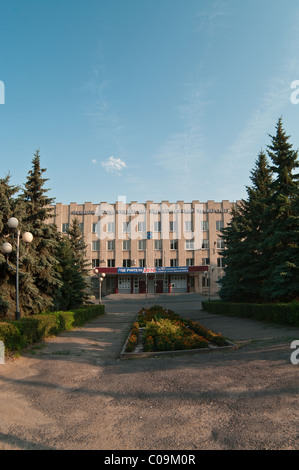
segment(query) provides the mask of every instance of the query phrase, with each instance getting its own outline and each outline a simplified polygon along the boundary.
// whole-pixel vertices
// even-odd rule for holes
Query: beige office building
[[[208,201],[204,203],[193,201],[189,203],[182,201],[172,203],[168,201],[139,203],[135,201],[128,203],[122,196],[117,202],[112,204],[105,202],[94,204],[90,202],[79,204],[73,202],[68,205],[58,203],[53,206],[53,217],[49,222],[56,224],[60,232],[65,233],[75,217],[79,220],[87,247],[86,256],[90,263],[90,280],[93,294],[98,297],[99,293],[99,273],[105,273],[102,289],[102,294],[117,293],[166,293],[197,292],[210,297],[217,294],[218,288],[217,280],[223,275],[223,259],[220,253],[223,248],[220,230],[227,225],[231,217],[230,213],[234,203],[225,200],[221,202]]]

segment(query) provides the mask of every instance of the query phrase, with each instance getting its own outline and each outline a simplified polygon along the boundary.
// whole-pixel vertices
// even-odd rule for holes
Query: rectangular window
[[[100,241],[98,240],[94,241],[92,241],[92,251],[99,251],[100,249]]]
[[[154,232],[161,232],[161,221],[156,221],[158,222],[154,222]]]
[[[129,251],[131,246],[131,241],[129,240],[124,240],[123,243],[123,251]]]
[[[145,232],[146,230],[146,222],[138,222],[138,232]]]
[[[201,230],[204,231],[208,231],[209,229],[209,222],[207,221],[202,221],[201,224]]]
[[[224,227],[224,225],[223,220],[218,220],[220,221],[216,221],[216,230],[219,231],[223,229]]]
[[[170,221],[170,232],[177,232],[177,226],[178,226],[176,221]]]
[[[162,250],[162,240],[155,240],[154,243],[154,249],[157,250]]]
[[[171,286],[174,288],[186,288],[187,286],[187,277],[185,276],[171,276]]]
[[[107,250],[110,251],[114,251],[115,249],[115,240],[108,240],[107,243]]]
[[[208,277],[204,276],[202,276],[202,287],[209,287],[209,285],[210,281]]]
[[[146,240],[138,240],[138,250],[146,250]]]
[[[131,260],[129,259],[124,259],[123,262],[123,267],[131,267]]]
[[[204,249],[208,249],[209,247],[209,240],[205,239],[203,239],[202,242],[202,248]]]
[[[202,265],[209,265],[210,263],[210,259],[208,258],[202,258]]]
[[[107,233],[114,233],[115,231],[115,223],[113,222],[108,222],[107,225]]]
[[[122,227],[122,232],[124,233],[128,233],[129,231],[129,222],[123,222]]]
[[[185,231],[188,232],[192,232],[193,230],[193,222],[191,221],[185,221]]]
[[[217,249],[223,249],[225,248],[225,244],[224,240],[220,239],[217,239]]]
[[[121,289],[130,289],[131,287],[131,278],[129,277],[122,276],[118,278],[118,288]]]
[[[170,249],[173,250],[177,250],[178,248],[178,241],[176,240],[170,240]]]
[[[188,250],[194,250],[194,240],[186,240],[185,245],[185,249]]]
[[[100,260],[98,259],[92,259],[92,268],[95,268],[100,266]]]
[[[177,259],[170,259],[170,267],[174,267],[178,266],[177,261]]]
[[[145,259],[140,259],[138,260],[139,262],[139,267],[145,267]]]
[[[155,259],[154,262],[154,267],[161,267],[163,266],[162,261],[162,259]]]
[[[217,258],[217,267],[220,268],[224,268],[225,266],[224,262],[224,258]]]
[[[67,232],[69,228],[69,223],[63,223],[62,226],[62,233],[67,233]]]
[[[108,259],[107,262],[107,267],[115,267],[115,259]]]
[[[194,259],[192,258],[187,258],[186,261],[186,266],[193,266],[194,264]]]

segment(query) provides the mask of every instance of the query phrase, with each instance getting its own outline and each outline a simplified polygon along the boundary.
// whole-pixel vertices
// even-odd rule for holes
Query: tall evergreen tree
[[[65,310],[82,306],[84,302],[86,294],[86,285],[82,273],[72,246],[70,240],[64,236],[61,236],[57,247],[57,258],[59,262],[57,269],[61,278],[62,284],[55,300],[56,306],[59,310]]]
[[[298,260],[299,238],[299,223],[298,200],[299,195],[298,176],[296,170],[299,166],[297,151],[293,150],[282,124],[281,117],[276,125],[276,135],[270,136],[272,141],[268,148],[268,154],[272,162],[272,170],[276,176],[272,185],[273,192],[268,201],[268,208],[265,214],[265,223],[266,227],[264,243],[264,249],[268,262],[264,274],[265,279],[263,285],[262,294],[265,300],[274,301],[288,301],[299,298],[299,267]]]
[[[56,296],[61,285],[61,281],[56,268],[58,262],[56,258],[56,252],[58,240],[59,239],[56,226],[45,223],[51,213],[50,205],[53,203],[54,199],[47,196],[48,189],[44,188],[45,182],[49,181],[41,176],[47,170],[40,167],[40,155],[38,150],[37,150],[32,161],[32,170],[28,172],[27,181],[22,196],[22,200],[24,204],[25,215],[23,219],[23,227],[34,235],[32,245],[23,258],[23,264],[27,272],[31,274],[35,280],[35,284],[40,294],[40,299],[32,313],[37,313],[43,310],[48,310],[54,307],[53,300]]]
[[[88,296],[88,290],[89,286],[86,280],[89,275],[90,264],[86,258],[86,249],[87,247],[85,243],[84,236],[82,232],[78,218],[74,218],[67,232],[73,253],[75,264],[82,279],[83,283],[81,287],[81,291],[85,293],[82,297],[82,300],[87,300]]]
[[[264,213],[268,197],[271,193],[272,176],[265,153],[261,151],[256,161],[250,177],[253,186],[246,186],[248,198],[240,201],[237,208],[232,212],[232,220],[228,227],[223,230],[223,238],[226,248],[222,253],[224,257],[226,266],[224,276],[220,281],[221,286],[220,295],[223,299],[239,301],[257,301],[260,297],[260,291],[263,280],[262,273],[264,271],[266,261],[263,250],[264,224]]]
[[[85,243],[84,236],[82,232],[78,218],[74,218],[71,223],[71,225],[67,231],[73,252],[76,260],[76,264],[77,264],[83,276],[87,276],[89,269],[89,263],[86,259],[86,250],[87,246]]]
[[[12,232],[7,225],[8,220],[12,217],[16,217],[22,226],[23,207],[22,203],[16,195],[20,188],[17,186],[10,185],[10,175],[5,178],[0,180],[0,227],[1,243],[6,242],[10,243],[13,248],[12,253],[6,259],[0,251],[0,317],[14,318],[16,309],[16,233]],[[28,313],[33,299],[38,299],[39,294],[32,277],[29,273],[24,272],[22,264],[22,255],[24,252],[24,248],[21,243],[20,250],[19,287],[19,294],[20,304],[24,313]]]

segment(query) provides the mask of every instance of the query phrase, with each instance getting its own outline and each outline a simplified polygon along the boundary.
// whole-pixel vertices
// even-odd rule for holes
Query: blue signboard
[[[176,267],[157,267],[156,270],[157,273],[188,273],[188,266],[180,266]]]
[[[140,267],[141,268],[135,267],[137,268],[117,268],[117,272],[121,274],[135,274],[142,273],[144,272],[144,268]]]
[[[177,267],[165,267],[149,268],[139,267],[117,268],[117,273],[122,274],[132,274],[153,273],[188,273],[188,266],[179,266]]]

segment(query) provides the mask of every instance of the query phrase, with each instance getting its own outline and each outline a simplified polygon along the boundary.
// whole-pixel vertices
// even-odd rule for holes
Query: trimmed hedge
[[[64,331],[69,330],[75,327],[80,327],[94,318],[105,313],[105,305],[92,305],[69,311],[62,311],[36,315],[29,317],[23,317],[19,320],[0,322],[0,338],[4,343],[6,351],[18,351],[30,345],[40,341],[47,337],[54,336]]]
[[[220,301],[202,301],[202,310],[211,312],[217,314],[250,318],[258,320],[291,325],[295,326],[299,326],[299,302],[265,304],[243,303],[235,303]]]

